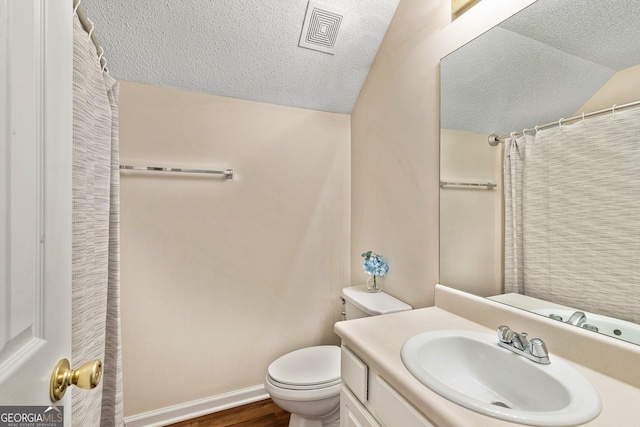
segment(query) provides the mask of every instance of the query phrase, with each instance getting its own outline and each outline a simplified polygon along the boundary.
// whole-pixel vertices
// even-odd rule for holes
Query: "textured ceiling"
[[[539,0],[530,6],[446,57],[441,64],[441,124],[443,128],[502,135],[572,116],[608,80],[618,71],[640,63],[640,0]]]
[[[334,55],[297,46],[309,0],[83,0],[82,4],[88,16],[96,24],[96,35],[104,48],[110,74],[117,79],[249,100],[341,113],[350,113],[370,68],[399,0],[319,0],[331,10],[337,9],[343,17],[336,40]]]

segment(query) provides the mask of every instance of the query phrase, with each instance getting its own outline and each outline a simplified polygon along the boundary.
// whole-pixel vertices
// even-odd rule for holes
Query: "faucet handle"
[[[586,323],[587,319],[587,318],[584,312],[580,311],[575,311],[570,317],[567,321],[567,323],[577,326],[581,326]]]
[[[529,343],[529,350],[531,355],[541,358],[548,357],[548,351],[546,345],[542,339],[537,338],[533,338]]]
[[[498,333],[498,338],[500,342],[507,343],[511,343],[514,333],[509,327],[505,325],[500,325],[497,331]]]

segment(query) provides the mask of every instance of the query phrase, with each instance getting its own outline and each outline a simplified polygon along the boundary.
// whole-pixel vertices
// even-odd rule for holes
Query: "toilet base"
[[[273,385],[267,376],[265,380],[265,387],[270,396],[272,401],[278,406],[291,414],[290,418],[289,427],[337,427],[340,414],[340,383],[325,388],[306,390],[294,390],[282,389]]]
[[[312,419],[303,417],[297,414],[292,413],[290,419],[288,427],[339,427],[339,407],[336,411],[329,416],[323,419]]]

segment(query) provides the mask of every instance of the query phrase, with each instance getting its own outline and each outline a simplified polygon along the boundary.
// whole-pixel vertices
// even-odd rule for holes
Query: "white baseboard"
[[[160,427],[186,420],[203,416],[209,414],[270,398],[263,385],[256,386],[206,398],[184,403],[136,415],[124,418],[124,423],[126,427]]]

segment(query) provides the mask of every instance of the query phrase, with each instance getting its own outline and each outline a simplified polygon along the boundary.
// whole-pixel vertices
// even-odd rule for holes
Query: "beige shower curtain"
[[[636,107],[541,131],[533,135],[509,139],[505,148],[504,178],[505,182],[505,291],[519,293],[603,315],[639,323],[640,288],[640,108]]]
[[[74,16],[73,129],[73,218],[72,365],[77,366],[89,360],[98,359],[103,360],[103,377],[100,385],[94,390],[73,389],[73,402],[72,425],[78,427],[109,426],[123,426],[119,288],[119,165],[118,142],[118,83],[101,67],[95,46],[77,17]]]

